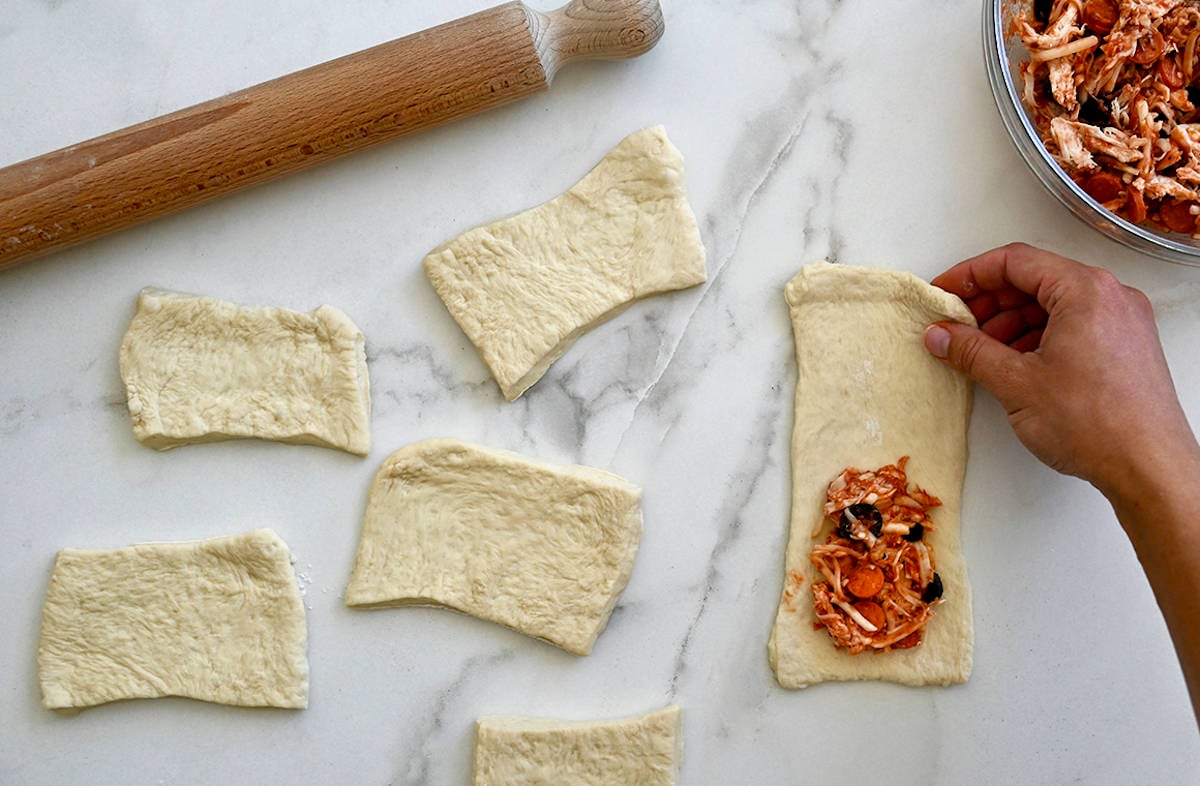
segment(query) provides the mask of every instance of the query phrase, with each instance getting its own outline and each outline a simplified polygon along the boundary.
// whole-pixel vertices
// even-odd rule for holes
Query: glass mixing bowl
[[[1187,235],[1136,225],[1104,208],[1073,181],[1046,151],[1020,98],[1018,64],[1028,59],[1028,52],[1018,38],[1008,35],[1014,12],[1029,5],[1029,0],[984,0],[983,35],[985,67],[995,102],[1004,126],[1022,158],[1041,184],[1078,218],[1108,237],[1126,246],[1164,260],[1200,266],[1200,241]]]

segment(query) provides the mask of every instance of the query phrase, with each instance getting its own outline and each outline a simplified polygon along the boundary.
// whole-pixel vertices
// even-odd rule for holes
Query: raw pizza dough
[[[961,300],[906,273],[819,263],[804,267],[785,287],[795,335],[798,372],[792,445],[792,516],[786,559],[784,588],[769,644],[769,660],[781,686],[798,689],[825,680],[879,679],[914,685],[962,683],[968,678],[972,663],[973,636],[970,591],[959,539],[962,491],[967,455],[966,435],[973,397],[972,382],[935,360],[922,346],[923,330],[934,321],[976,322]],[[824,539],[823,509],[828,483],[849,466],[868,471],[910,455],[908,479],[944,502],[931,516],[937,530],[927,534],[945,590],[921,645],[912,649],[853,655],[835,648],[825,628],[815,630],[810,585],[821,577],[807,557],[816,538]]]
[[[468,231],[431,252],[424,260],[425,271],[440,298],[478,351],[509,401],[521,396],[583,334],[640,298],[703,283],[706,277],[704,249],[685,191],[682,158],[660,125],[630,134],[577,184],[557,198],[512,217]]]
[[[576,722],[506,717],[486,717],[477,720],[474,767],[475,786],[626,786],[674,786],[682,752],[681,712],[677,705],[644,715],[614,721]]]
[[[336,448],[363,456],[369,451],[369,387],[363,335],[343,312],[325,305],[308,314],[272,307],[244,307],[210,298],[146,288],[139,295],[136,312],[120,348],[120,364],[135,436],[143,444],[161,450],[187,444],[250,437]]]
[[[262,529],[243,534],[203,541],[141,544],[110,551],[63,550],[58,553],[44,604],[37,660],[43,703],[49,709],[81,708],[124,699],[178,696],[232,705],[304,708],[307,704],[308,675],[304,608],[286,544],[272,530]]]
[[[542,464],[511,452],[478,447],[447,439],[433,439],[404,447],[387,458],[372,484],[356,560],[346,595],[347,606],[439,605],[495,622],[581,655],[589,653],[630,576],[642,530],[641,489],[612,474],[588,467]]]

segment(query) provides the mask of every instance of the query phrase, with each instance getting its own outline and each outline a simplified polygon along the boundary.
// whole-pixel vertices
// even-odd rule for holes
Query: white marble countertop
[[[1178,388],[1193,420],[1200,418],[1200,270],[1154,261],[1117,246],[1070,216],[1027,173],[1000,126],[984,76],[977,2],[669,2],[665,38],[637,61],[571,65],[544,94],[0,274],[0,617],[0,783],[271,783],[458,784],[469,782],[473,720],[481,714],[521,714],[581,719],[627,715],[676,701],[685,708],[682,783],[1182,783],[1200,772],[1200,743],[1167,633],[1135,559],[1104,501],[1087,485],[1044,469],[1012,438],[998,403],[980,390],[972,423],[963,530],[975,601],[975,672],[964,687],[921,689],[874,683],[828,684],[790,693],[773,682],[765,645],[780,589],[788,506],[793,350],[782,285],[803,263],[820,259],[909,270],[927,278],[974,252],[1017,238],[1107,267],[1152,297]],[[499,627],[433,608],[351,612],[342,603],[370,477],[393,449],[429,436],[448,436],[615,471],[644,487],[646,528],[632,579],[594,653],[581,659]],[[40,708],[35,663],[40,605],[56,549],[208,537],[270,525],[293,549],[308,605],[312,699],[306,712],[244,710],[179,699],[118,703],[64,718]],[[461,230],[549,199],[573,183],[629,131],[660,122],[686,158],[688,186],[708,252],[708,284],[641,303],[583,338],[525,397],[509,405],[424,278],[419,261],[428,250]],[[0,18],[0,162],[2,166],[489,6],[479,0],[317,2],[313,0],[83,3],[7,0]],[[318,448],[237,441],[156,453],[133,441],[115,357],[138,290],[146,284],[307,311],[325,302],[346,310],[369,337],[374,449],[366,460]]]

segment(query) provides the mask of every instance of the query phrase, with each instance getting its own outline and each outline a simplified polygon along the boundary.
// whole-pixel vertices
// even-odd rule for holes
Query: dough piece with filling
[[[706,276],[704,250],[696,223],[685,193],[682,158],[660,125],[630,134],[574,187],[551,201],[511,217],[467,231],[431,252],[424,260],[425,271],[436,292],[480,354],[508,400],[514,400],[537,381],[578,337],[641,298],[702,283]]]
[[[44,604],[37,660],[43,704],[48,709],[82,708],[117,700],[177,696],[239,706],[303,708],[307,705],[308,675],[304,608],[286,544],[269,528],[204,541],[140,544],[109,551],[63,550],[58,553]]]
[[[415,443],[393,453],[383,464],[371,487],[356,559],[345,600],[352,607],[439,605],[499,623],[582,656],[591,651],[631,573],[642,529],[640,489],[617,476],[590,467],[542,464],[511,452],[478,447],[444,438]]]
[[[976,322],[961,300],[907,273],[819,263],[803,267],[784,289],[793,322],[798,370],[792,445],[792,507],[783,592],[768,647],[770,663],[781,686],[798,689],[825,680],[877,679],[915,685],[964,683],[971,671],[973,640],[970,590],[960,544],[962,492],[967,456],[967,427],[973,400],[972,382],[934,359],[922,346],[923,330],[934,321]],[[815,538],[825,536],[823,510],[828,484],[849,466],[867,470],[892,463],[905,454],[911,457],[907,469],[910,481],[943,500],[932,516],[937,530],[927,533],[944,587],[944,600],[928,624],[922,644],[914,648],[852,655],[835,647],[826,629],[813,629],[812,582],[821,578],[808,557]]]
[[[325,305],[308,314],[272,307],[245,307],[211,298],[146,288],[138,296],[137,309],[121,345],[119,362],[136,439],[160,451],[187,444],[238,438],[257,438],[335,448],[364,456],[369,450],[369,387],[363,335],[343,312]]]
[[[474,786],[545,786],[549,784],[571,784],[575,786],[674,786],[682,754],[681,712],[678,706],[669,706],[653,713],[613,721],[577,722],[509,717],[484,717],[477,720],[474,763]]]

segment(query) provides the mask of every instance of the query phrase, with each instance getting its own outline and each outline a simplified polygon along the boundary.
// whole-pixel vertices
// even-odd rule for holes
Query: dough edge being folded
[[[966,433],[973,401],[973,384],[929,355],[921,343],[924,330],[930,323],[944,319],[975,325],[975,319],[962,301],[909,273],[820,262],[805,266],[784,288],[794,328],[798,372],[792,445],[792,505],[782,594],[768,645],[769,662],[783,688],[801,688],[828,680],[883,680],[918,686],[965,683],[972,667],[973,631],[970,591],[960,540],[962,493],[967,457]],[[845,468],[873,469],[896,460],[909,454],[908,478],[944,501],[931,515],[937,530],[929,536],[946,597],[927,627],[924,643],[910,650],[852,655],[835,648],[826,631],[812,628],[811,582],[820,578],[807,556],[822,523],[827,484]]]

